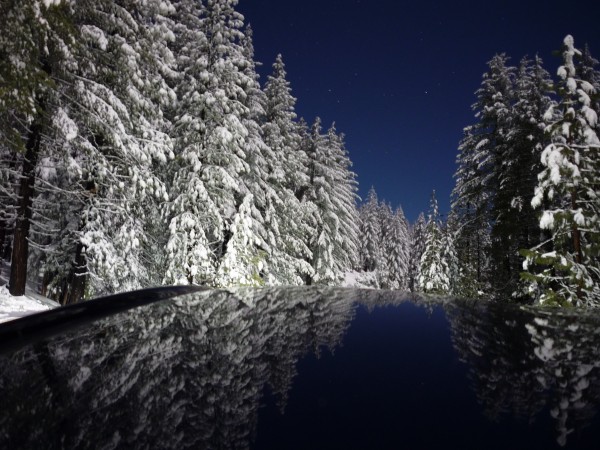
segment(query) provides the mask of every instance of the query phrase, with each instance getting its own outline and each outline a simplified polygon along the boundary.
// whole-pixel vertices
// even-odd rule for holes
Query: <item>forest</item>
[[[451,211],[441,216],[434,191],[429,211],[411,225],[401,210],[378,198],[374,187],[363,201],[358,196],[358,182],[341,131],[317,118],[308,122],[295,114],[296,103],[281,54],[273,61],[271,74],[261,84],[254,55],[252,31],[236,8],[238,0],[81,0],[0,0],[0,93],[0,255],[11,295],[23,295],[27,284],[37,286],[40,293],[65,305],[104,294],[167,284],[193,284],[211,286],[341,285],[351,273],[361,286],[458,296],[565,306],[600,306],[600,146],[597,113],[600,109],[600,71],[588,47],[578,50],[571,35],[565,38],[561,52],[562,63],[555,77],[548,73],[539,57],[523,59],[512,67],[506,54],[494,55],[476,93],[475,122],[466,127],[459,146]]]

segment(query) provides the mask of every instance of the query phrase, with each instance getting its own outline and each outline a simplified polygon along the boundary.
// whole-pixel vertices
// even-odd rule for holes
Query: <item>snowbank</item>
[[[0,323],[12,320],[52,308],[50,302],[46,303],[39,299],[34,298],[27,295],[23,296],[15,297],[10,294],[6,286],[0,286]]]
[[[363,272],[351,271],[345,273],[345,277],[342,286],[344,287],[367,288],[373,288],[377,287],[377,277],[375,272]]]

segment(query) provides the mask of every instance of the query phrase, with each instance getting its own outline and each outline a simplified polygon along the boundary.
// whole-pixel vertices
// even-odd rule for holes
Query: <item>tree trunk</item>
[[[581,233],[578,228],[577,224],[573,219],[572,226],[572,230],[573,248],[575,253],[575,257],[577,264],[581,265],[583,262],[583,257],[581,243]],[[573,211],[575,211],[577,207],[577,194],[574,189],[571,193],[571,206]],[[577,296],[580,300],[583,296],[582,289],[582,282],[583,281],[579,280],[577,288]]]
[[[68,290],[68,294],[64,300],[64,304],[71,304],[79,302],[84,296],[87,278],[87,263],[84,251],[84,246],[81,242],[77,245],[74,265],[71,271]]]
[[[12,295],[17,296],[24,296],[27,274],[28,250],[28,238],[32,214],[32,203],[34,192],[35,174],[41,141],[42,127],[40,121],[36,121],[31,127],[26,147],[25,157],[23,161],[23,165],[22,176],[19,185],[19,194],[17,206],[17,214],[14,232],[9,290]]]

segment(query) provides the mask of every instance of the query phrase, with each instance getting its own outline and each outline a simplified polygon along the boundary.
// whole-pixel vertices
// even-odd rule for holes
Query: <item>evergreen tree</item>
[[[542,170],[540,156],[545,144],[543,116],[551,103],[550,92],[552,85],[549,75],[542,66],[542,60],[537,56],[534,61],[523,58],[519,67],[514,87],[514,102],[509,113],[510,117],[510,126],[505,137],[507,144],[497,165],[498,179],[498,187],[492,198],[492,224],[491,269],[494,275],[490,279],[494,294],[508,297],[516,291],[522,264],[519,249],[530,248],[540,242],[540,230],[529,200],[537,182],[537,174]]]
[[[558,106],[550,108],[544,117],[548,122],[547,131],[553,140],[542,153],[543,170],[538,177],[539,181],[532,203],[533,208],[541,208],[546,198],[552,206],[543,210],[540,220],[540,228],[548,230],[551,234],[552,251],[546,251],[536,247],[525,253],[527,257],[524,276],[529,283],[529,292],[537,297],[540,304],[564,304],[596,306],[600,305],[600,258],[600,183],[599,179],[600,167],[598,155],[600,142],[594,130],[597,123],[597,113],[593,110],[590,96],[596,92],[592,84],[579,78],[576,69],[575,61],[581,56],[581,52],[575,48],[573,38],[569,35],[564,39],[563,54],[563,64],[558,71],[559,80],[557,89],[560,99]]]
[[[391,206],[388,202],[380,202],[377,213],[377,219],[379,226],[380,233],[377,242],[379,256],[379,262],[377,268],[377,277],[380,288],[387,289],[391,289],[391,272],[392,268],[390,264],[392,262],[389,258],[389,252],[395,243],[392,241],[394,232],[393,214]]]
[[[228,240],[232,238],[231,225],[244,196],[244,186],[240,181],[250,170],[247,160],[246,147],[249,131],[241,119],[249,114],[245,101],[246,95],[245,87],[254,83],[253,77],[242,69],[251,63],[244,56],[242,27],[244,18],[234,9],[237,0],[208,0],[205,7],[190,0],[182,3],[178,12],[179,34],[182,40],[178,67],[183,75],[177,87],[179,101],[175,118],[176,164],[172,186],[173,198],[167,210],[170,224],[165,282],[212,284],[220,262],[226,252]]]
[[[360,208],[360,234],[361,238],[360,249],[360,266],[363,271],[374,271],[379,267],[381,259],[380,243],[381,229],[381,224],[378,213],[379,209],[379,202],[374,187],[371,188],[368,193],[367,200]]]
[[[386,265],[388,272],[388,285],[389,289],[404,290],[408,290],[409,284],[409,279],[408,275],[409,269],[409,234],[408,223],[400,206],[390,218],[390,225],[388,233],[388,238],[383,243],[383,254],[386,259]]]
[[[165,45],[157,43],[158,36],[164,42],[164,14],[169,14],[172,8],[168,2],[151,1],[137,7],[126,1],[114,2],[110,1],[92,2],[82,1],[74,9],[74,17],[80,42],[73,51],[78,67],[67,74],[67,83],[62,94],[66,101],[61,112],[66,111],[65,119],[58,118],[57,128],[74,129],[70,136],[65,136],[63,146],[69,150],[69,176],[58,177],[63,189],[49,195],[52,202],[59,203],[65,191],[71,192],[69,200],[78,205],[66,211],[56,211],[60,249],[45,256],[42,270],[53,296],[67,303],[80,300],[84,295],[135,289],[149,283],[148,257],[153,249],[147,238],[147,231],[152,225],[153,213],[167,196],[166,188],[155,172],[157,166],[164,164],[172,153],[167,123],[162,112],[174,99],[167,82],[171,55]],[[57,166],[64,157],[51,154]]]
[[[421,258],[425,249],[426,241],[426,222],[424,214],[420,213],[416,222],[413,226],[410,235],[410,240],[409,269],[408,273],[409,283],[409,288],[411,292],[415,292],[419,290],[419,286],[418,282],[420,274],[420,266]]]
[[[266,215],[268,230],[274,253],[270,266],[270,273],[274,279],[270,283],[301,285],[305,277],[313,275],[312,266],[306,262],[311,258],[311,252],[307,245],[310,236],[314,233],[313,216],[311,209],[303,201],[303,191],[309,184],[307,170],[308,166],[306,154],[302,148],[299,127],[295,122],[295,99],[291,94],[290,85],[286,78],[285,64],[279,54],[273,66],[273,73],[268,77],[264,90],[266,99],[265,119],[262,127],[265,141],[271,150],[271,156],[266,162],[268,172],[266,178],[270,187],[270,194],[267,199],[267,210]]]
[[[309,158],[310,187],[306,197],[316,206],[316,233],[310,241],[314,277],[309,283],[314,282],[320,284],[336,284],[342,279],[344,272],[353,267],[358,251],[358,216],[355,204],[357,186],[354,173],[349,170],[351,164],[344,146],[342,137],[337,134],[333,125],[326,135],[321,135],[321,119],[317,118],[311,130],[311,145],[307,153]]]
[[[508,148],[508,135],[511,128],[511,104],[513,96],[514,67],[507,66],[508,57],[502,54],[496,56],[488,63],[489,71],[484,74],[481,86],[476,92],[477,102],[472,106],[479,123],[465,128],[465,134],[459,147],[458,164],[452,207],[459,223],[459,233],[457,237],[457,247],[465,276],[473,277],[473,284],[480,286],[479,290],[489,283],[491,277],[488,271],[488,263],[491,250],[491,228],[495,222],[494,211],[494,199],[500,187],[500,168]]]
[[[428,293],[448,293],[450,290],[450,269],[447,262],[444,257],[444,242],[439,215],[438,204],[435,195],[435,190],[432,194],[430,212],[425,232],[425,248],[421,258],[419,273],[418,284],[420,291]]]
[[[71,58],[70,52],[73,43],[70,5],[65,2],[42,2],[35,0],[28,0],[21,2],[1,2],[0,15],[3,19],[0,31],[0,119],[0,153],[2,157],[2,175],[3,187],[0,199],[3,211],[0,235],[5,251],[12,246],[11,271],[9,288],[12,295],[23,295],[28,272],[29,240],[36,183],[36,173],[43,149],[52,141],[51,125],[53,116],[59,104],[58,85]],[[11,230],[13,235],[11,243],[7,237]]]
[[[261,273],[264,268],[264,256],[258,248],[264,245],[260,237],[253,228],[252,211],[254,201],[252,194],[248,194],[235,217],[231,226],[232,238],[228,241],[225,255],[219,266],[216,276],[216,285],[225,287],[232,286],[260,286],[264,284]]]

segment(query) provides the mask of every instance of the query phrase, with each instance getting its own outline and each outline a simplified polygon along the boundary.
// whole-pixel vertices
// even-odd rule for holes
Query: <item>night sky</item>
[[[442,214],[449,210],[449,196],[454,184],[455,158],[463,127],[475,121],[470,108],[488,61],[497,53],[506,52],[515,66],[523,55],[534,56],[537,52],[544,60],[546,69],[554,76],[561,59],[552,53],[560,48],[565,34],[572,34],[579,49],[587,42],[594,56],[600,60],[600,0],[532,1],[485,1],[469,2],[420,0],[408,2],[396,0],[241,0],[238,9],[252,26],[257,60],[264,64],[260,71],[263,84],[277,54],[282,53],[297,105],[297,113],[311,123],[316,115],[321,117],[326,129],[335,120],[338,131],[346,133],[346,142],[360,185],[360,195],[364,198],[372,184],[380,197],[390,201],[394,207],[401,204],[409,220],[414,221],[420,211],[427,211],[431,190],[436,190]]]

